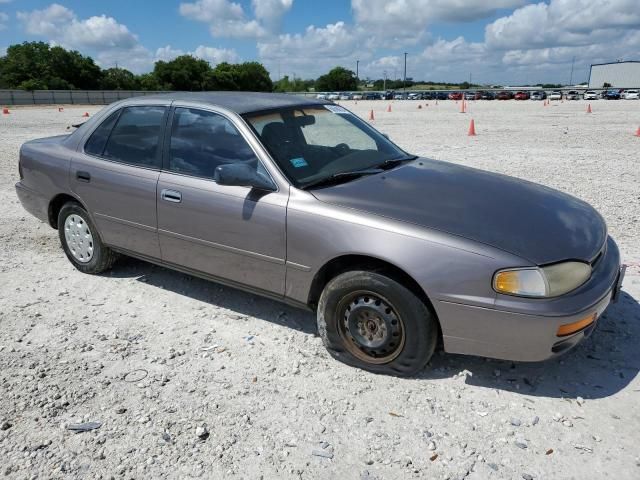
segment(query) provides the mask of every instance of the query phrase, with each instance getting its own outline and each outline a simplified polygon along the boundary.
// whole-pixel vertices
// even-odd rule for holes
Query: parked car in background
[[[598,93],[592,90],[587,90],[583,95],[583,99],[586,100],[595,100],[599,99]]]
[[[450,92],[448,95],[448,99],[451,100],[462,100],[463,98],[463,93],[461,92]]]
[[[489,91],[485,91],[480,94],[480,99],[485,100],[495,100],[496,96],[493,92]]]
[[[497,94],[497,100],[509,100],[513,99],[513,93],[509,91],[502,91]]]
[[[519,91],[514,95],[514,99],[517,100],[527,100],[530,98],[530,94],[528,92],[524,91]]]
[[[568,91],[565,96],[566,100],[578,100],[580,99],[580,95],[578,91],[572,90],[573,91]]]
[[[351,98],[351,94],[347,93],[341,93],[339,97],[340,100],[350,100]]]
[[[340,94],[341,93],[335,92],[328,94],[326,98],[329,100],[339,100],[340,98]]]
[[[594,331],[599,316],[618,295],[622,279],[619,251],[601,215],[587,203],[561,192],[523,180],[447,162],[418,157],[405,152],[356,115],[331,102],[292,95],[243,92],[180,92],[127,99],[107,106],[71,134],[27,141],[20,149],[16,193],[25,210],[57,230],[64,253],[77,271],[96,275],[111,268],[120,253],[316,312],[317,332],[333,357],[352,366],[381,374],[414,375],[426,365],[440,343],[445,351],[521,361],[542,361],[572,349]],[[21,258],[22,262],[50,261],[46,255]],[[66,274],[61,281],[71,288],[80,282]],[[87,291],[87,302],[94,302],[100,291]],[[268,355],[292,355],[274,347]],[[177,314],[175,324],[193,320]]]
[[[422,93],[418,92],[411,92],[413,93],[409,93],[407,98],[410,100],[421,100],[422,98]]]
[[[464,95],[465,100],[476,100],[476,92],[465,92]]]
[[[446,100],[449,98],[447,93],[445,92],[436,92],[434,95],[434,99],[437,100]]]
[[[382,96],[378,93],[372,92],[368,92],[363,95],[363,99],[366,100],[379,100],[381,97]]]
[[[605,91],[603,95],[603,99],[610,100],[619,100],[621,97],[619,90],[614,89],[610,89]]]
[[[316,96],[317,99],[327,99],[327,94],[325,93],[318,93]]]
[[[361,100],[363,99],[363,95],[359,93],[356,93],[352,95],[352,99],[355,100]]]
[[[406,98],[406,94],[404,93],[398,92],[400,93],[395,93],[393,97],[394,100],[403,100]]]
[[[626,99],[627,100],[638,100],[639,98],[639,91],[634,89],[630,90],[626,90],[621,94],[622,98]]]
[[[546,99],[546,92],[542,91],[533,91],[530,95],[530,99],[532,100],[539,101]]]
[[[552,91],[550,95],[548,97],[549,100],[562,100],[563,96],[561,91]]]

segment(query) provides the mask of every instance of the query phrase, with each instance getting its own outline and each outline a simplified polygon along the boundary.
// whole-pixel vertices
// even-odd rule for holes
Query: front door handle
[[[89,173],[90,172],[82,171],[77,171],[76,174],[76,178],[80,181],[86,182],[90,182],[91,177]]]
[[[163,189],[161,192],[161,197],[163,200],[175,203],[180,203],[181,201],[181,192],[174,190],[167,189]]]

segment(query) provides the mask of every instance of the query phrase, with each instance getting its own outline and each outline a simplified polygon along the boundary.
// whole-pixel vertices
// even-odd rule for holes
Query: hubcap
[[[80,216],[76,214],[71,214],[66,218],[64,226],[65,230],[65,237],[67,245],[72,255],[78,262],[87,263],[92,259],[94,250],[94,244],[92,234],[86,221]]]
[[[369,363],[380,364],[389,362],[398,356],[404,345],[404,330],[402,321],[388,301],[377,294],[366,292],[358,292],[344,299],[341,303],[341,319],[340,332],[349,351],[357,357]]]

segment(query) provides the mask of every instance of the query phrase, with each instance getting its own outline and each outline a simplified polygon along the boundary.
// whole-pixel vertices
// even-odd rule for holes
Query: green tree
[[[273,84],[268,72],[264,66],[257,62],[243,62],[245,63],[233,65],[234,77],[235,82],[239,90],[246,91],[269,92],[273,91]]]
[[[142,74],[136,77],[136,80],[138,84],[140,89],[147,91],[158,91],[163,89],[155,75],[152,72],[148,73]]]
[[[315,87],[317,91],[338,91],[357,90],[357,80],[353,71],[340,67],[335,67],[326,74],[321,76],[316,80]]]
[[[182,91],[200,91],[204,89],[206,81],[211,69],[208,63],[204,60],[196,58],[190,55],[182,55],[170,61],[159,61],[155,63],[153,73],[159,83],[164,89]]]
[[[314,80],[303,80],[298,78],[294,78],[292,82],[287,75],[282,78],[274,83],[274,92],[303,92],[308,91],[312,88],[314,84]]]
[[[132,72],[122,68],[111,68],[103,71],[103,73],[100,88],[107,90],[135,90],[140,87],[138,79]]]
[[[68,51],[60,47],[51,47],[43,42],[26,42],[8,47],[5,57],[0,58],[0,88],[23,88],[37,86],[44,89],[64,89],[75,88],[90,89],[98,87],[102,76],[101,70],[90,57],[82,56],[78,51]]]

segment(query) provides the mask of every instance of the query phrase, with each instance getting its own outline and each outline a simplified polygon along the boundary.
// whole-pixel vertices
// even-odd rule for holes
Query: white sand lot
[[[640,304],[640,138],[633,135],[640,124],[640,101],[592,101],[593,114],[586,114],[587,102],[555,102],[544,108],[541,102],[470,102],[466,115],[451,101],[339,102],[365,118],[373,107],[376,126],[409,152],[512,175],[548,185],[588,201],[603,214],[629,268],[620,301],[609,308],[592,337],[563,358],[537,364],[521,364],[437,353],[429,369],[413,380],[372,375],[337,363],[328,356],[315,332],[314,316],[255,296],[133,260],[120,261],[108,275],[88,276],[75,271],[60,249],[56,232],[25,213],[14,194],[19,146],[28,139],[64,133],[66,125],[82,121],[82,112],[96,113],[98,107],[20,108],[0,117],[0,329],[0,471],[10,478],[190,478],[393,479],[397,478],[476,479],[640,479],[640,380]],[[103,422],[98,430],[74,435],[65,426],[82,421]],[[470,118],[475,118],[478,137],[467,137]],[[198,437],[204,424],[210,435],[204,440]]]

